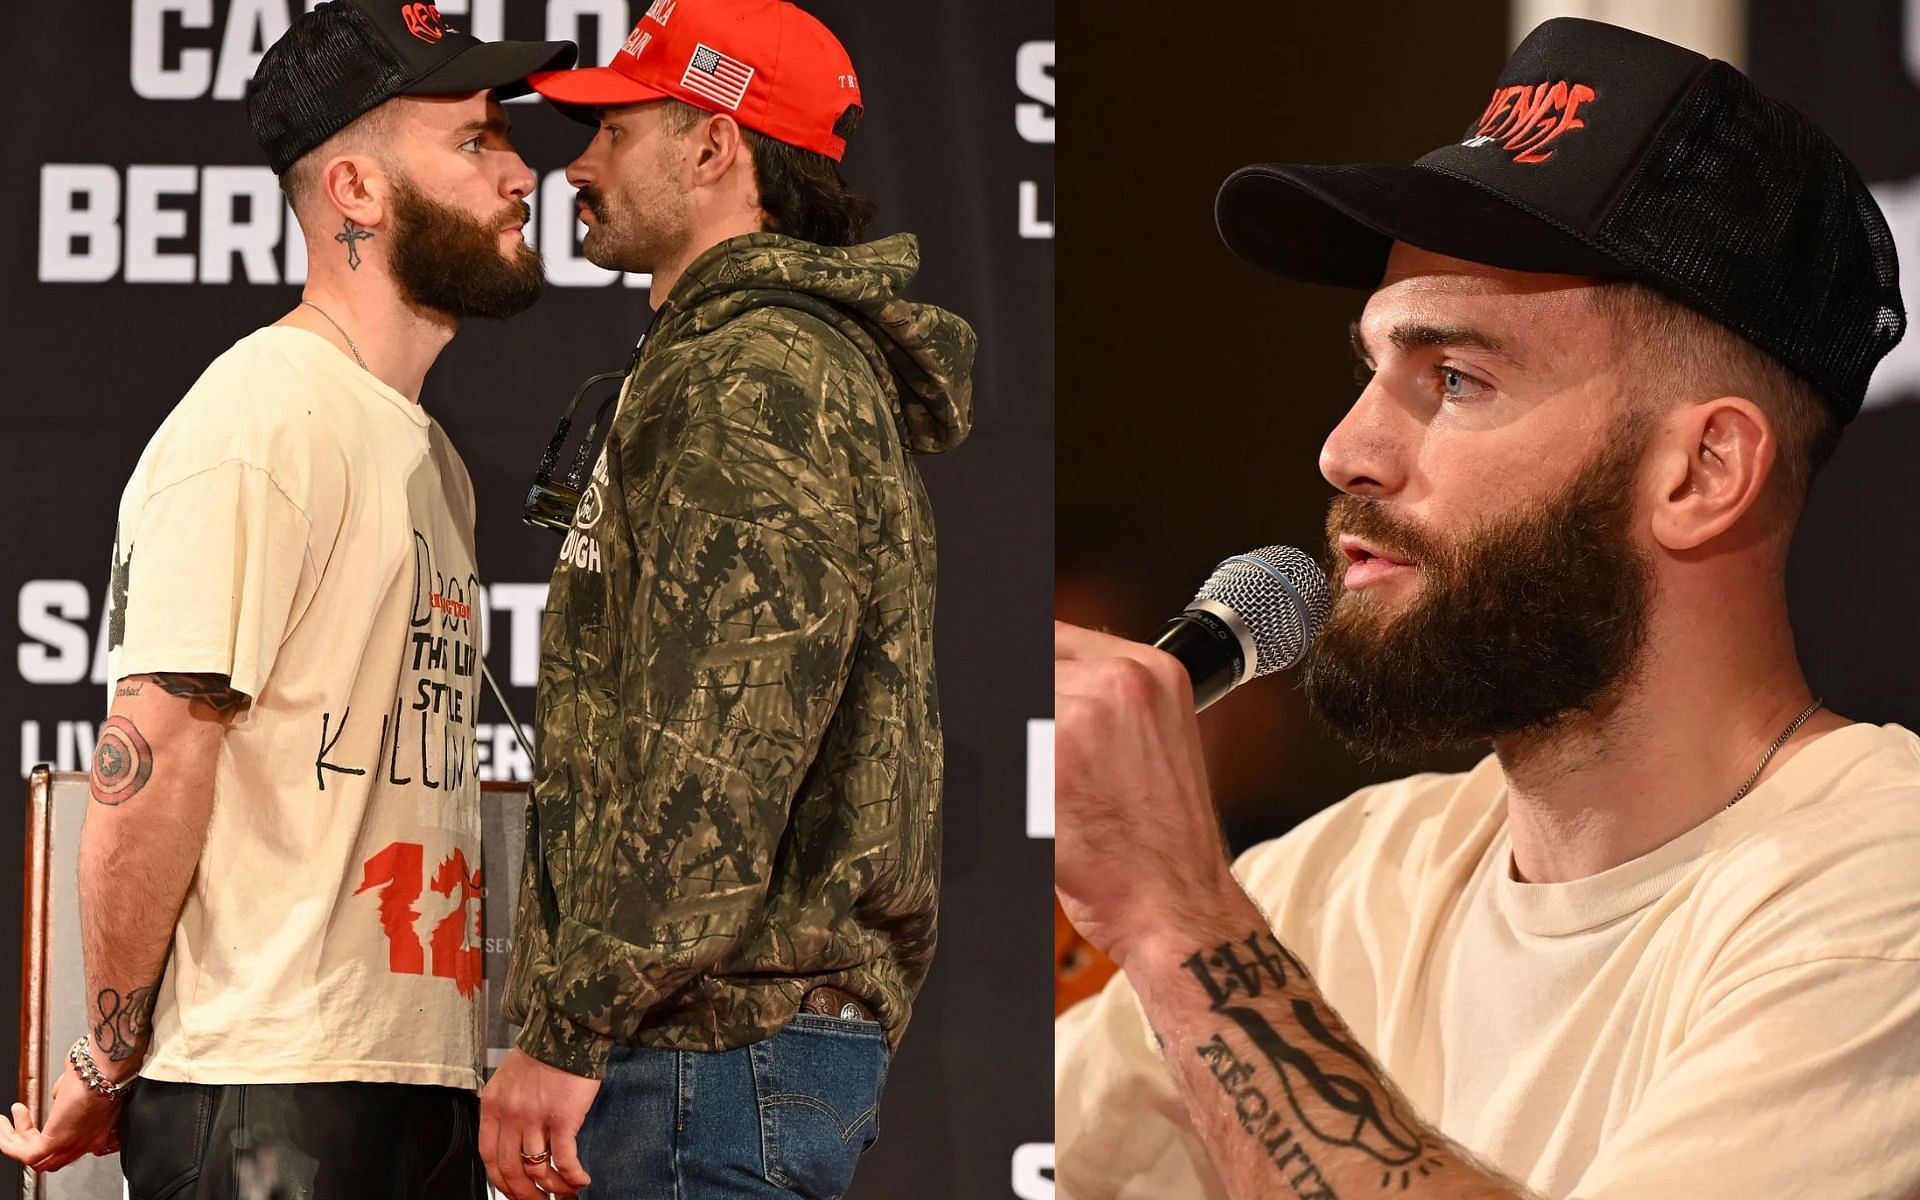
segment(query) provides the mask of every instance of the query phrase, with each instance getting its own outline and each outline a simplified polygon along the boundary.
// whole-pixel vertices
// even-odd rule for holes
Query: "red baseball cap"
[[[732,114],[742,126],[791,145],[840,161],[845,151],[843,115],[862,104],[859,83],[844,47],[819,20],[785,0],[655,0],[609,66],[534,73],[528,85],[571,117],[592,123],[591,110],[672,98],[707,111]]]

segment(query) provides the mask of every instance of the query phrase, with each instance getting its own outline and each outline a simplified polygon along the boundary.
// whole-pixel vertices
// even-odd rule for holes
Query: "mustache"
[[[1337,577],[1345,561],[1338,551],[1338,539],[1343,535],[1351,535],[1365,540],[1397,557],[1426,566],[1445,560],[1447,552],[1440,540],[1411,521],[1393,514],[1381,502],[1351,495],[1340,495],[1330,503],[1326,527],[1327,547],[1336,569],[1333,577]]]
[[[502,232],[513,227],[531,224],[531,206],[524,200],[511,202],[506,210],[494,223],[495,232]]]
[[[587,207],[598,221],[606,221],[604,206],[604,196],[598,188],[592,185],[586,185],[576,191],[576,202]]]

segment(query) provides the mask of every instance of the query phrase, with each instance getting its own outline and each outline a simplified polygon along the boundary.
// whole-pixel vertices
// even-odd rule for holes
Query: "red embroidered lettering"
[[[1546,146],[1570,130],[1584,127],[1585,122],[1575,116],[1580,106],[1595,97],[1593,89],[1583,84],[1575,84],[1566,90],[1563,100],[1563,108],[1557,120],[1549,124],[1543,121],[1537,127],[1535,136],[1526,140],[1520,145],[1506,147],[1517,151],[1515,162],[1536,163],[1544,161],[1553,154],[1551,150],[1541,151],[1540,147]]]
[[[1512,85],[1496,88],[1476,125],[1474,135],[1462,144],[1474,147],[1500,142],[1500,148],[1511,153],[1517,163],[1535,164],[1546,161],[1554,153],[1553,144],[1569,131],[1586,127],[1586,122],[1576,115],[1583,105],[1596,99],[1596,90],[1587,84],[1561,81],[1528,85]]]

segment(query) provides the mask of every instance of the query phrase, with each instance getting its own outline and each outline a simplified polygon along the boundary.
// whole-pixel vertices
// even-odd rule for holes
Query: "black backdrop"
[[[881,205],[877,232],[918,232],[927,266],[911,294],[965,314],[981,334],[974,437],[949,457],[922,461],[941,531],[940,682],[948,736],[946,875],[940,955],[890,1081],[880,1143],[863,1168],[856,1196],[954,1198],[1050,1195],[1039,1174],[1050,1132],[1046,930],[1051,844],[1027,837],[1027,724],[1049,713],[1046,611],[1052,583],[1053,383],[1053,5],[990,0],[900,4],[807,0],[845,42],[861,75],[870,113],[848,152],[847,173]],[[12,185],[0,193],[0,262],[7,385],[0,426],[8,467],[0,486],[0,592],[18,603],[15,666],[0,669],[0,731],[20,730],[18,763],[84,769],[106,697],[99,624],[117,496],[151,430],[213,356],[295,303],[301,255],[246,126],[239,92],[259,53],[302,0],[134,0],[10,7],[15,26],[0,48],[15,105],[0,131],[0,160]],[[463,450],[479,495],[479,548],[488,594],[488,660],[522,718],[531,715],[537,613],[559,538],[519,524],[519,502],[559,408],[582,377],[620,364],[651,313],[639,281],[614,281],[578,258],[565,168],[586,134],[534,103],[513,106],[518,149],[544,180],[531,230],[556,284],[534,311],[509,324],[470,323],[430,375],[422,400]],[[645,0],[441,0],[450,24],[488,36],[575,38],[585,61],[606,62],[645,8]],[[484,701],[481,757],[489,778],[525,777],[508,726]],[[16,1013],[17,922],[0,922],[0,1026]],[[0,818],[0,894],[18,895],[21,820]],[[0,1081],[15,1078],[15,1047],[0,1047]]]
[[[1875,372],[1865,409],[1845,433],[1834,460],[1817,482],[1790,564],[1789,593],[1802,659],[1813,687],[1835,710],[1855,718],[1920,727],[1920,656],[1911,634],[1920,578],[1909,549],[1920,525],[1920,498],[1913,486],[1915,454],[1920,452],[1920,292],[1920,4],[1910,0],[1854,0],[1835,21],[1832,8],[1815,0],[1752,0],[1748,71],[1760,87],[1805,111],[1835,138],[1867,179],[1890,223],[1901,262],[1902,290],[1910,320],[1909,333]]]
[[[1330,489],[1315,467],[1321,443],[1355,394],[1346,329],[1365,299],[1361,292],[1288,285],[1242,264],[1221,245],[1212,220],[1213,191],[1231,170],[1251,161],[1406,161],[1454,136],[1480,108],[1506,54],[1506,5],[1495,2],[1398,6],[1389,22],[1374,5],[1249,5],[1236,0],[1197,0],[1153,30],[1151,60],[1179,73],[1179,95],[1141,86],[1141,4],[1069,7],[1060,13],[1079,111],[1090,112],[1061,161],[1067,239],[1059,291],[1062,367],[1057,611],[1062,618],[1149,638],[1224,556],[1274,542],[1318,550]],[[1237,690],[1202,719],[1210,779],[1235,845],[1274,835],[1362,784],[1401,772],[1400,765],[1361,764],[1309,724],[1303,699],[1291,679]]]

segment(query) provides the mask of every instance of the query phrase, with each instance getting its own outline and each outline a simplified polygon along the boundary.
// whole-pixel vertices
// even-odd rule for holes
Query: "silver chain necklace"
[[[312,308],[317,312],[335,328],[346,342],[355,360],[364,372],[372,374],[357,348],[355,342],[342,326],[316,304],[309,300],[303,299],[301,305]]]
[[[1723,811],[1731,808],[1747,795],[1770,761],[1798,729],[1822,706],[1822,701],[1816,697],[1812,703],[1795,718],[1767,749],[1752,772],[1724,807]]]

